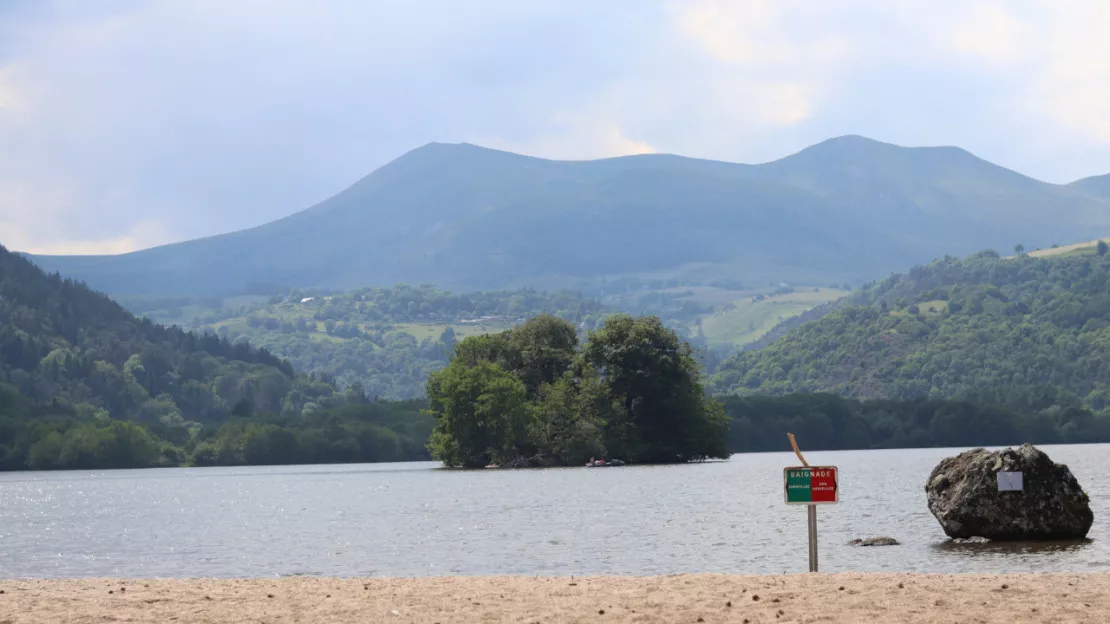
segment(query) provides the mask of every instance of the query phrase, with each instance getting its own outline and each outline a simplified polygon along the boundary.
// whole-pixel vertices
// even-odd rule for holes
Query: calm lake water
[[[317,575],[353,576],[658,574],[688,572],[780,573],[807,571],[806,507],[787,507],[782,500],[782,468],[797,462],[791,453],[734,455],[729,461],[681,466],[503,471],[446,471],[431,463],[0,474],[0,577],[192,577]],[[927,508],[923,484],[937,461],[958,451],[941,449],[807,453],[810,463],[840,466],[842,503],[818,508],[821,571],[1017,572],[1110,570],[1110,536],[1106,527],[1110,489],[1110,445],[1043,446],[1054,460],[1068,465],[1091,496],[1096,519],[1087,543],[1049,546],[1014,545],[952,546]],[[846,546],[851,538],[881,535],[898,538],[902,546],[862,548]]]

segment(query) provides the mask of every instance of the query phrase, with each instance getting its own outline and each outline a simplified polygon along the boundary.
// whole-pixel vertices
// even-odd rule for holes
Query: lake
[[[0,577],[264,577],[298,575],[353,576],[660,574],[690,572],[773,573],[807,571],[806,507],[783,504],[782,468],[798,463],[791,453],[737,454],[727,461],[688,465],[586,469],[448,471],[432,463],[273,467],[191,468],[113,471],[0,473]],[[993,572],[1110,570],[1110,545],[1106,521],[1110,491],[1110,445],[1042,446],[1055,461],[1067,464],[1091,496],[1095,519],[1087,544],[951,546],[927,508],[923,484],[935,464],[958,449],[807,452],[810,463],[840,467],[841,503],[818,508],[821,571]],[[846,545],[853,537],[897,537],[902,546],[862,548]]]

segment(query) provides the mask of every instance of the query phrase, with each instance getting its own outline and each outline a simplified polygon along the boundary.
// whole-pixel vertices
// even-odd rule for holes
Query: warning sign
[[[789,467],[784,469],[784,499],[787,504],[832,504],[838,502],[838,475],[836,467],[828,466],[811,466],[807,467]]]

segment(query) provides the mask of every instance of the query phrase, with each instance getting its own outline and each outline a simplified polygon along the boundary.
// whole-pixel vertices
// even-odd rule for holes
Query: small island
[[[502,333],[468,337],[458,343],[448,367],[431,375],[426,385],[430,412],[438,423],[427,445],[432,456],[449,467],[480,468],[488,466],[511,467],[580,466],[597,459],[619,459],[628,463],[675,463],[728,457],[728,420],[720,403],[706,395],[692,348],[655,317],[611,316],[581,344],[575,325],[552,315],[541,315]]]

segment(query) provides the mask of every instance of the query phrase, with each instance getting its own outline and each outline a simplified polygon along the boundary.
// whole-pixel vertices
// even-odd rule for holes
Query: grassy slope
[[[686,301],[715,308],[688,321],[673,323],[679,327],[686,327],[692,336],[699,325],[702,334],[710,346],[740,346],[757,339],[783,320],[794,317],[818,305],[844,296],[849,291],[833,288],[798,286],[795,292],[783,294],[768,294],[768,289],[749,288],[739,289],[704,286],[693,286],[641,291],[629,294],[629,301],[646,294],[658,293],[678,297],[678,301]],[[156,307],[146,304],[140,297],[123,297],[120,301],[156,322],[193,327],[195,319],[213,311],[251,308],[264,303],[267,298],[259,296],[239,296],[199,301],[189,301],[175,307]],[[262,311],[255,310],[197,327],[217,331],[224,327],[239,332],[250,330],[248,318],[257,314],[274,317],[284,322],[306,321],[315,323],[316,331],[305,335],[316,341],[342,343],[350,339],[327,334],[324,321],[313,321],[316,307],[293,302],[266,305]],[[503,331],[511,326],[510,322],[493,320],[480,323],[400,322],[392,325],[393,330],[410,334],[418,341],[437,338],[450,326],[458,337]],[[632,304],[618,296],[604,298],[605,305],[639,314]],[[359,328],[366,332],[372,329],[369,323],[360,323]]]
[[[491,321],[482,323],[422,323],[418,322],[400,323],[393,325],[393,330],[413,335],[419,342],[428,339],[438,339],[447,327],[451,327],[459,339],[469,336],[502,331],[510,327],[512,323]],[[281,303],[265,306],[263,314],[287,322],[295,322],[302,319],[315,324],[316,331],[305,334],[315,340],[331,342],[345,342],[350,339],[327,334],[324,321],[313,321],[316,306],[294,303]],[[207,329],[215,331],[223,327],[233,330],[246,331],[250,328],[248,320],[252,313],[233,317],[203,326]],[[193,318],[209,309],[190,305],[186,310],[192,311],[196,307]],[[373,323],[355,323],[362,331],[369,331],[373,329]]]
[[[783,320],[797,315],[820,304],[844,296],[848,291],[828,288],[806,288],[797,292],[771,296],[759,301],[753,300],[759,291],[738,291],[703,287],[694,289],[695,294],[685,299],[717,306],[719,311],[700,315],[702,333],[711,346],[742,345],[757,339]],[[458,338],[501,331],[509,328],[512,323],[491,321],[482,323],[425,323],[417,322],[399,323],[393,326],[393,330],[410,334],[418,341],[437,338],[450,326]],[[312,320],[314,308],[296,304],[285,303],[266,307],[265,314],[285,321]],[[227,319],[205,326],[213,331],[225,326],[233,330],[244,331],[248,329],[248,314]],[[316,332],[308,334],[312,339],[333,342],[345,342],[350,339],[326,334],[324,322],[316,321]],[[358,326],[366,332],[372,327],[365,323]],[[205,312],[204,308],[196,308],[192,316]]]
[[[752,342],[765,334],[784,320],[797,316],[819,304],[834,300],[849,293],[842,290],[826,288],[811,288],[792,293],[777,295],[758,300],[753,296],[734,301],[722,311],[703,317],[701,324],[702,332],[710,345],[723,344],[739,346]]]
[[[1039,250],[1029,252],[1028,256],[1037,257],[1072,256],[1095,255],[1097,243],[1101,240],[1110,244],[1110,237],[1098,239],[1074,244]]]

